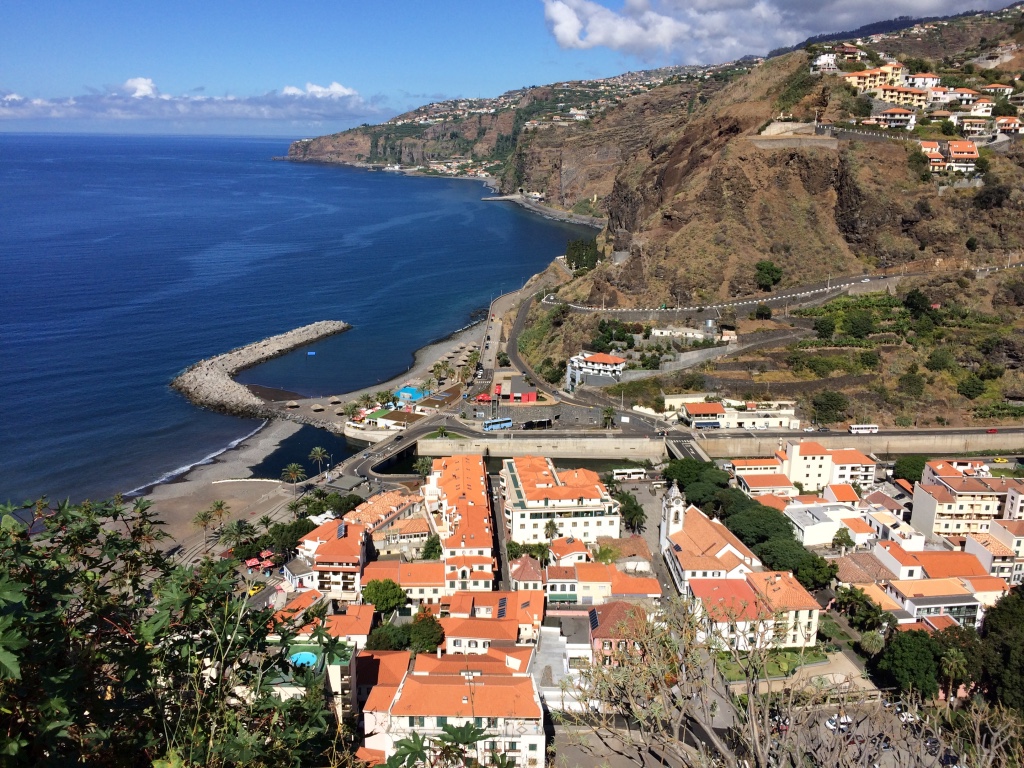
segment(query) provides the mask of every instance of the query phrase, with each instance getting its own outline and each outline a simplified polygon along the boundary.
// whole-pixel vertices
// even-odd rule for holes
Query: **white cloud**
[[[132,98],[140,98],[153,97],[157,95],[158,91],[153,80],[149,78],[138,77],[128,79],[124,84],[124,88]]]
[[[308,82],[304,89],[290,85],[261,95],[242,97],[230,95],[215,97],[204,95],[200,89],[193,89],[190,94],[178,96],[162,92],[151,78],[131,77],[121,86],[70,97],[27,100],[13,92],[0,92],[0,121],[44,119],[128,121],[135,120],[213,121],[232,120],[275,121],[361,121],[383,117],[385,110],[376,99],[367,101],[354,89],[333,81],[327,87]]]
[[[793,45],[812,35],[853,29],[865,24],[904,15],[917,16],[936,16],[962,12],[963,0],[863,0],[855,4],[844,0],[627,0],[616,10],[594,0],[543,0],[548,26],[558,45],[566,49],[587,49],[602,47],[636,56],[644,60],[677,63],[713,63],[737,58],[749,54],[763,54],[776,47]],[[973,4],[981,9],[1001,8],[1004,0],[980,0]]]

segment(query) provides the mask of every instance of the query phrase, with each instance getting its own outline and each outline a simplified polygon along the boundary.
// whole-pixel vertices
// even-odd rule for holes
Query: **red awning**
[[[491,402],[492,399],[490,395],[486,393],[482,393],[476,397],[476,402]]]
[[[261,564],[260,562],[260,567],[265,569],[268,568],[273,568],[275,564],[270,560],[264,560]]]
[[[265,550],[261,552],[260,553],[260,557],[265,558],[269,558],[273,556],[273,551],[269,550]]]
[[[258,566],[260,562],[258,558],[252,558],[245,561],[246,567],[254,567]]]

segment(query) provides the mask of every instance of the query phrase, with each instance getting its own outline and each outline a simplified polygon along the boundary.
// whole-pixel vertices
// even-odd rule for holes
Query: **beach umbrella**
[[[286,407],[289,408],[297,408],[300,406],[299,405],[296,401],[292,400],[286,403]]]
[[[269,569],[273,568],[275,564],[271,560],[267,559],[269,560],[265,560],[259,564],[262,569]]]
[[[319,403],[315,403],[311,406],[311,410],[319,412],[320,411],[324,411],[325,409],[324,405],[323,405]]]
[[[250,568],[257,566],[260,562],[258,558],[251,558],[246,560],[244,564]]]
[[[265,550],[261,552],[260,553],[259,557],[265,558],[269,558],[273,556],[273,551],[269,550]]]
[[[332,396],[329,400],[329,404],[335,405],[339,404],[343,401],[340,397],[336,396]]]

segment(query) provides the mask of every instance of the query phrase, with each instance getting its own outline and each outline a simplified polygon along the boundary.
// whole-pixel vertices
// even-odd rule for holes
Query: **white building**
[[[566,371],[566,389],[571,392],[580,384],[592,378],[619,381],[627,363],[626,359],[603,353],[588,353],[584,352],[569,359]]]
[[[595,542],[598,536],[620,537],[619,502],[614,499],[596,473],[590,470],[580,469],[558,473],[550,459],[532,456],[503,459],[500,479],[507,523],[510,527],[512,539],[521,543],[535,543],[549,541],[545,529],[549,521],[554,521],[559,537],[571,538],[586,543]]]

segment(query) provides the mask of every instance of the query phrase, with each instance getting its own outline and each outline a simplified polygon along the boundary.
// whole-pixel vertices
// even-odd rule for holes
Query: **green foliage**
[[[832,548],[837,549],[844,548],[851,549],[856,545],[850,534],[849,529],[844,526],[838,529],[832,540],[831,544]]]
[[[373,629],[367,638],[366,650],[404,650],[409,648],[410,642],[410,625],[394,625],[387,622]]]
[[[823,390],[815,395],[812,399],[812,405],[814,409],[816,421],[825,424],[837,422],[844,418],[849,405],[849,400],[845,395],[839,392],[830,390]]]
[[[972,236],[967,239],[965,246],[969,252],[976,252],[978,247],[978,242],[976,238]]]
[[[878,351],[872,350],[861,352],[859,356],[859,361],[862,367],[866,369],[877,369],[880,365],[881,361],[881,357]]]
[[[947,119],[941,121],[939,125],[942,135],[951,137],[957,135],[957,129],[955,124],[949,120]]]
[[[242,561],[258,556],[260,552],[267,550],[274,552],[272,559],[278,565],[285,563],[293,556],[300,539],[317,526],[307,518],[302,518],[291,522],[274,524],[263,534],[235,545],[233,549],[233,554],[236,559]]]
[[[633,334],[640,334],[644,331],[641,323],[627,323],[617,320],[609,320],[601,319],[597,327],[597,335],[590,342],[590,348],[597,352],[607,353],[612,351],[614,343],[619,342],[630,347],[635,343]]]
[[[914,370],[911,370],[900,376],[898,380],[897,387],[900,392],[910,398],[919,399],[924,395],[925,383],[925,378]]]
[[[895,632],[890,638],[877,663],[877,669],[886,675],[889,681],[899,689],[900,693],[906,694],[913,693],[926,699],[935,697],[938,692],[938,661],[941,654],[941,647],[928,633],[918,630],[903,632]]]
[[[894,479],[904,479],[911,483],[919,482],[929,457],[918,455],[905,455],[899,457],[896,461],[894,465],[893,475]]]
[[[620,515],[623,522],[627,529],[634,533],[638,533],[642,532],[646,524],[646,514],[643,508],[633,494],[626,492],[620,492],[613,497],[620,503]]]
[[[364,585],[362,589],[362,598],[365,603],[372,604],[376,610],[383,614],[388,614],[405,605],[407,597],[405,592],[400,585],[390,579],[374,579]]]
[[[887,614],[858,587],[840,587],[836,589],[834,607],[840,613],[846,616],[848,621],[853,628],[861,632],[875,631],[894,620],[891,614]]]
[[[951,349],[946,346],[938,347],[931,352],[925,363],[925,367],[932,371],[936,372],[950,370],[957,370],[959,366]]]
[[[289,765],[320,763],[329,729],[321,682],[308,675],[295,681],[313,694],[282,703],[272,689],[271,680],[290,669],[286,648],[293,635],[283,628],[283,654],[268,642],[270,610],[251,610],[231,561],[205,561],[196,569],[175,567],[161,551],[164,534],[145,500],[128,509],[120,501],[61,505],[51,511],[41,502],[34,510],[44,534],[31,541],[24,528],[7,515],[0,526],[0,750],[5,765],[147,765],[161,756],[188,766]]]
[[[997,100],[992,112],[992,118],[1005,117],[1016,117],[1018,114],[1018,109],[1004,97]]]
[[[755,281],[759,288],[764,291],[770,291],[772,287],[778,284],[781,280],[783,276],[783,271],[770,260],[760,260],[755,265]]]
[[[779,536],[770,539],[756,546],[753,550],[769,570],[792,571],[797,580],[808,590],[817,590],[828,586],[837,573],[837,565],[809,552],[795,538]]]
[[[423,477],[430,475],[433,470],[433,461],[431,457],[425,456],[420,456],[414,461],[413,468],[416,473]]]
[[[757,304],[754,314],[756,319],[761,320],[770,320],[772,317],[772,309],[766,304]]]
[[[1001,208],[1005,202],[1009,199],[1012,193],[1012,188],[1006,184],[999,183],[993,180],[985,184],[975,195],[973,201],[974,207],[983,210],[990,210],[996,208]]]
[[[522,544],[508,539],[506,546],[506,552],[509,561],[516,560],[525,553],[536,559],[542,564],[546,563],[549,557],[550,549],[546,543],[541,542],[530,544]]]
[[[425,542],[421,552],[420,559],[425,560],[437,560],[441,559],[442,553],[442,547],[439,535],[433,533]]]
[[[818,338],[824,340],[831,340],[836,330],[836,322],[835,318],[828,316],[823,316],[815,319],[813,326]]]
[[[782,85],[782,89],[775,102],[775,108],[781,111],[790,109],[808,95],[820,80],[805,68],[801,68],[787,79]]]
[[[970,400],[974,400],[984,394],[986,387],[983,381],[976,374],[972,373],[959,382],[957,388],[957,392]]]
[[[1020,631],[1024,623],[1024,595],[1019,587],[998,601],[994,606],[986,611],[981,633],[981,656],[984,682],[990,699],[1019,711],[1024,713],[1024,664],[1020,663],[1024,656],[1024,632]]]
[[[409,629],[409,636],[410,648],[417,652],[433,652],[443,642],[444,636],[443,628],[437,618],[432,614],[421,610],[415,617]]]
[[[776,510],[762,506],[742,510],[732,515],[725,522],[726,527],[736,535],[743,543],[752,548],[757,545],[775,538],[793,539],[793,526],[790,520]]]
[[[585,269],[589,270],[595,268],[600,258],[600,253],[598,249],[596,239],[578,239],[569,241],[566,248],[566,261],[571,270]]]
[[[915,149],[908,154],[908,163],[912,171],[919,177],[924,177],[930,173],[930,165],[928,157],[919,149]]]
[[[857,339],[863,339],[875,331],[875,324],[873,314],[868,310],[855,310],[847,313],[844,318],[843,325],[845,332],[850,336]]]

